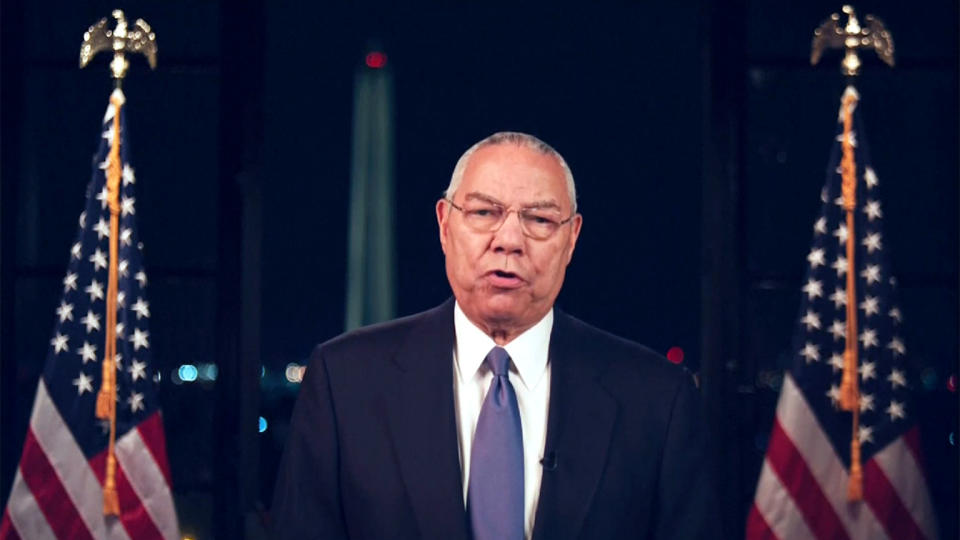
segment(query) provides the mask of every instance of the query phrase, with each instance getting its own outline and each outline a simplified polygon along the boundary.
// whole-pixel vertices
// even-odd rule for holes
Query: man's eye
[[[483,218],[490,217],[495,217],[500,214],[499,210],[494,208],[477,208],[468,210],[468,214],[475,217],[479,217]]]
[[[525,220],[532,224],[541,225],[550,225],[554,224],[559,221],[552,216],[530,213],[528,213],[523,216]]]

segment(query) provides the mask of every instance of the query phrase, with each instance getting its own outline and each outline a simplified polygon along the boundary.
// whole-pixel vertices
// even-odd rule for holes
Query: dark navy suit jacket
[[[345,334],[318,347],[305,373],[278,477],[272,512],[275,536],[284,539],[410,539],[467,540],[471,536],[464,507],[453,389],[453,299],[429,311]],[[646,348],[611,335],[556,310],[549,350],[552,372],[541,490],[535,519],[534,540],[645,538],[688,540],[721,536],[700,411],[702,402],[689,374]]]

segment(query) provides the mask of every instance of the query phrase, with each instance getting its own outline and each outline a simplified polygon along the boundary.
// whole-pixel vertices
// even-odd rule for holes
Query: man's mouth
[[[523,285],[524,281],[520,276],[514,273],[502,270],[494,270],[487,273],[485,277],[489,284],[496,288],[511,289],[517,288]]]

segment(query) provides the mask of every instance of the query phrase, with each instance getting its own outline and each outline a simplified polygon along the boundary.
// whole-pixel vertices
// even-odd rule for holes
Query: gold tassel
[[[120,205],[119,200],[119,191],[122,174],[120,155],[120,111],[123,104],[123,95],[116,90],[109,101],[114,108],[113,127],[113,136],[107,160],[106,178],[107,182],[107,201],[110,212],[110,222],[108,284],[106,300],[104,359],[102,365],[102,383],[97,397],[96,410],[97,418],[109,420],[110,430],[103,492],[104,500],[104,515],[119,515],[119,503],[115,480],[116,470],[116,461],[114,448],[116,435],[116,326],[118,282],[118,245]]]
[[[847,267],[846,292],[847,299],[846,306],[846,344],[844,354],[844,366],[840,390],[840,406],[842,410],[854,411],[859,405],[858,384],[857,374],[858,361],[856,282],[854,213],[856,205],[856,165],[854,157],[854,149],[851,143],[853,109],[856,105],[856,94],[849,91],[844,95],[842,104],[844,125],[842,141],[842,158],[841,163],[843,206],[846,213],[846,225],[848,233],[846,240]]]
[[[111,515],[115,516],[119,515],[119,500],[115,481],[116,461],[113,449],[113,441],[111,438],[110,447],[108,450],[105,479],[103,491],[104,515]]]
[[[862,478],[861,451],[858,433],[859,429],[858,346],[856,272],[855,256],[856,238],[854,223],[856,203],[856,165],[852,141],[853,121],[853,113],[858,97],[853,87],[848,87],[842,101],[844,129],[843,129],[841,166],[843,205],[846,215],[847,236],[846,241],[847,268],[846,277],[846,317],[846,338],[844,356],[844,364],[840,392],[840,409],[852,412],[850,468],[848,488],[848,500],[852,502],[862,500]]]

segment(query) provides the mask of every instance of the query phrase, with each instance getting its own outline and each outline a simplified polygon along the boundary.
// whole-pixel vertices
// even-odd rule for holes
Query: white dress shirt
[[[524,510],[525,538],[531,539],[541,483],[542,466],[540,462],[544,452],[550,383],[550,366],[548,360],[549,342],[553,324],[552,308],[539,322],[504,346],[512,360],[508,377],[516,393],[522,428],[524,463]],[[470,321],[457,303],[454,312],[456,341],[454,351],[454,391],[456,403],[461,468],[463,477],[463,493],[465,505],[468,491],[471,449],[480,411],[493,377],[492,371],[484,364],[485,357],[496,344],[492,339]]]

